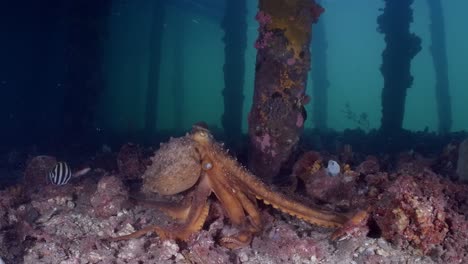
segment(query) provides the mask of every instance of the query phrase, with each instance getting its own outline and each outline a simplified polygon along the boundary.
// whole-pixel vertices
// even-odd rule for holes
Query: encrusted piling
[[[421,49],[421,39],[413,33],[410,32],[410,26],[413,20],[412,0],[403,0],[399,1],[389,0],[384,0],[385,4],[383,12],[377,19],[378,25],[378,32],[383,33],[386,46],[382,54],[382,64],[380,70],[383,76],[384,82],[384,86],[382,92],[382,109],[381,132],[385,135],[389,137],[397,135],[401,132],[405,109],[406,91],[412,86],[413,80],[411,73],[411,61]]]
[[[308,72],[310,68],[310,44],[312,32],[312,25],[324,10],[312,0],[259,0],[259,11],[255,17],[259,23],[259,35],[255,45],[257,51],[255,85],[253,102],[248,121],[249,126],[250,148],[249,166],[254,173],[268,181],[272,181],[276,177],[296,146],[303,129],[306,116],[304,105],[308,102],[308,97],[305,93]]]

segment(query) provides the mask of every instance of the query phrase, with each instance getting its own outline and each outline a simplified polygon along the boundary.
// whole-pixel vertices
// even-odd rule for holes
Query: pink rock
[[[253,249],[261,254],[272,258],[273,259],[278,260],[278,263],[297,263],[291,259],[294,256],[299,259],[309,259],[313,256],[319,258],[322,250],[319,246],[317,242],[312,239],[308,238],[299,237],[296,231],[293,230],[290,225],[282,222],[274,223],[274,227],[262,237],[254,237],[252,244]],[[298,263],[302,263],[300,260]]]
[[[105,176],[98,182],[98,186],[96,192],[92,195],[91,200],[91,204],[94,209],[97,216],[105,218],[115,215],[121,210],[124,203],[128,198],[128,192],[124,185],[120,179],[114,176]]]
[[[374,210],[374,219],[382,232],[382,236],[400,246],[402,246],[409,243],[415,247],[421,249],[424,254],[429,253],[444,241],[450,227],[446,216],[447,200],[443,190],[443,186],[435,176],[426,170],[423,175],[415,176],[403,175],[396,179],[379,197]]]
[[[374,159],[368,159],[363,162],[357,167],[356,172],[366,175],[368,174],[372,174],[376,173],[380,171],[380,167],[378,161]]]

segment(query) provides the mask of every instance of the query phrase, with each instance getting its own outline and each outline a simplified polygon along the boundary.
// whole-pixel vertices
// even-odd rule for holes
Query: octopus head
[[[209,130],[207,128],[206,124],[202,123],[197,123],[192,126],[191,136],[194,141],[201,144],[208,144],[212,142],[213,140],[213,136]]]

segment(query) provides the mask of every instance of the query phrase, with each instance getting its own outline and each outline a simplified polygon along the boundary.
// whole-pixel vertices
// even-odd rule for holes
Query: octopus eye
[[[199,131],[199,135],[203,137],[206,137],[207,136],[206,132],[201,131],[200,133]]]
[[[212,168],[213,167],[212,163],[208,162],[207,162],[202,165],[204,170],[208,170]]]

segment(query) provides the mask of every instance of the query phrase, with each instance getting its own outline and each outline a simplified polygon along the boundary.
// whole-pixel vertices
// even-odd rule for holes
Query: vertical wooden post
[[[381,131],[384,135],[391,136],[401,133],[405,109],[406,91],[410,88],[413,82],[413,77],[411,74],[411,61],[414,57],[421,49],[421,39],[413,33],[410,32],[410,25],[413,20],[413,12],[411,6],[414,0],[401,0],[397,1],[391,0],[384,0],[385,6],[382,14],[377,18],[378,26],[378,31],[384,35],[386,46],[382,54],[382,64],[380,70],[384,79],[384,85],[382,93],[382,110]]]
[[[247,8],[246,0],[227,0],[225,14],[221,24],[225,34],[223,40],[225,44],[225,49],[224,79],[225,87],[223,91],[224,101],[224,113],[222,117],[222,123],[226,137],[227,144],[234,148],[239,143],[242,133],[242,121],[243,103],[244,97],[243,93],[245,66],[244,65],[245,61],[244,56],[245,56],[247,33],[247,23],[246,18]]]
[[[272,182],[278,174],[296,146],[303,130],[305,118],[305,110],[304,105],[308,100],[305,91],[310,64],[310,44],[312,32],[312,25],[324,10],[312,0],[259,0],[259,10],[256,17],[259,23],[259,36],[255,44],[257,50],[255,83],[253,103],[249,115],[249,126],[250,148],[249,166],[255,174]]]

